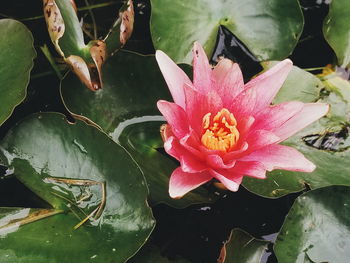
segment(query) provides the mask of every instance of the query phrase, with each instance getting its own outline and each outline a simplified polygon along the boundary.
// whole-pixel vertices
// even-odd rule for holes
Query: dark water
[[[274,200],[263,198],[250,193],[242,187],[235,193],[229,193],[214,204],[206,205],[196,205],[180,210],[163,205],[159,205],[153,208],[157,225],[149,241],[161,248],[162,254],[170,258],[181,256],[195,263],[215,263],[221,247],[233,228],[241,228],[257,238],[272,238],[279,230],[285,217],[298,193]],[[33,33],[38,54],[25,101],[15,109],[14,113],[0,129],[0,139],[5,135],[9,128],[22,118],[32,113],[42,111],[57,111],[69,115],[62,102],[59,95],[59,80],[38,47],[50,42],[43,19],[23,21]],[[297,66],[304,68],[323,66],[334,61],[334,53],[324,39],[322,33],[322,22],[328,11],[328,6],[325,1],[315,0],[300,0],[306,20],[301,40],[290,57]],[[259,72],[261,68],[256,59],[246,47],[233,35],[222,26],[218,34],[217,47],[212,55],[212,62],[216,61],[218,56],[224,56],[234,60],[244,69],[246,79]],[[46,207],[47,205],[13,177],[0,178],[0,206]],[[149,0],[135,0],[135,7],[136,21],[134,34],[125,48],[145,54],[154,53],[149,30],[150,5]],[[18,19],[34,16],[41,15],[41,1],[13,1],[1,4],[0,13]],[[102,8],[94,11],[97,19],[100,18],[98,32],[102,36],[114,19],[107,18],[117,14],[120,3],[107,8]],[[277,262],[274,255],[269,250],[262,262]],[[84,12],[79,13],[89,22],[89,16]],[[0,176],[5,173],[5,167],[0,167]],[[76,1],[78,6],[84,6],[84,1]],[[100,1],[89,1],[93,4]],[[51,45],[50,50],[55,54]]]

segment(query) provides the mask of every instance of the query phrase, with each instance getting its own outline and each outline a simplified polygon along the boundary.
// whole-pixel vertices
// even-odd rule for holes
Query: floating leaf
[[[350,242],[350,187],[340,186],[331,186],[307,192],[297,198],[289,213],[286,218],[276,242],[274,249],[279,262],[288,263],[323,262],[342,263],[347,262],[349,258]]]
[[[239,229],[233,229],[230,235],[229,239],[224,245],[222,249],[220,254],[220,258],[218,259],[218,263],[244,263],[261,262],[262,257],[266,251],[269,242],[264,240],[260,240],[256,239],[249,234]]]
[[[172,59],[178,63],[182,62],[190,63],[192,58],[191,52],[192,46],[195,41],[199,41],[204,47],[208,55],[210,54],[214,47],[219,26],[221,25],[227,28],[234,34],[247,46],[249,50],[261,60],[283,59],[289,55],[293,50],[301,34],[303,26],[303,16],[299,4],[297,0],[245,0],[247,1],[235,0],[230,1],[222,0],[217,1],[207,0],[179,0],[175,1],[169,0],[151,0],[152,7],[151,22],[151,30],[152,38],[155,48],[163,51],[169,55]]]
[[[176,167],[176,163],[155,149],[163,146],[159,131],[162,119],[156,106],[156,102],[160,99],[170,99],[168,90],[155,60],[154,56],[140,56],[130,52],[121,51],[109,58],[104,67],[104,88],[96,92],[92,93],[82,87],[78,80],[72,75],[67,76],[62,82],[61,89],[63,99],[68,109],[76,116],[89,119],[98,125],[116,141],[120,142],[129,152],[137,162],[145,175],[150,188],[150,199],[152,203],[166,202],[177,207],[183,207],[193,203],[213,201],[213,196],[208,194],[207,190],[202,189],[186,196],[180,200],[173,200],[169,198],[168,190],[168,181],[172,171]]]
[[[26,89],[29,82],[30,72],[33,66],[33,59],[35,58],[36,54],[33,44],[33,37],[29,30],[21,23],[17,21],[9,19],[2,19],[0,22],[0,35],[2,36],[0,44],[0,60],[2,61],[0,69],[0,126],[10,116],[16,106],[23,101],[26,95]]]
[[[49,203],[52,207],[52,215],[24,224],[16,225],[13,219],[26,220],[33,213],[41,213],[47,210],[34,210],[26,208],[10,209],[5,207],[1,211],[2,217],[13,220],[8,222],[2,219],[6,226],[0,229],[0,258],[5,258],[7,254],[14,258],[12,262],[47,262],[47,257],[52,262],[85,262],[93,260],[97,262],[123,262],[134,254],[143,244],[148,237],[154,226],[154,222],[151,211],[146,202],[147,192],[143,177],[137,166],[122,147],[115,143],[99,130],[80,121],[73,124],[68,124],[63,115],[54,113],[45,113],[30,116],[11,129],[0,144],[0,158],[5,165],[13,168],[16,177],[41,198]],[[10,228],[8,223],[13,224]]]
[[[324,21],[323,30],[325,38],[328,42],[335,52],[337,56],[339,64],[343,67],[350,67],[350,28],[348,19],[350,11],[350,2],[347,0],[335,0],[331,1],[328,14]]]
[[[318,100],[320,92],[324,87],[324,85],[319,78],[316,77],[312,74],[295,66],[293,67],[288,76],[288,77],[282,87],[279,91],[273,102],[274,104],[278,104],[288,100],[289,101],[300,101],[305,103],[310,102],[314,102]],[[267,70],[271,68],[279,62],[276,61],[271,61],[267,62],[263,62],[262,64],[265,70]]]
[[[306,184],[312,189],[337,184],[350,185],[350,178],[348,175],[350,171],[350,139],[348,135],[348,129],[349,125],[348,118],[350,111],[350,107],[348,98],[350,98],[350,84],[346,81],[337,81],[331,80],[335,75],[330,76],[327,82],[321,83],[318,78],[306,72],[299,69],[294,69],[283,86],[280,93],[277,96],[276,102],[295,100],[314,102],[317,100],[331,104],[331,111],[327,116],[307,127],[283,143],[296,149],[303,153],[306,157],[316,165],[316,170],[311,173],[306,173],[277,170],[270,172],[265,180],[259,180],[251,178],[245,178],[243,184],[248,190],[260,195],[267,197],[279,197],[292,192],[297,192],[305,189]],[[319,91],[320,93],[317,97],[315,96]],[[330,87],[329,82],[334,84]]]

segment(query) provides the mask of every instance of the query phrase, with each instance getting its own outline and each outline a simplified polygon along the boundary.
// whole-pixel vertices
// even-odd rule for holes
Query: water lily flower
[[[174,170],[170,178],[169,187],[169,193],[172,198],[178,198],[214,178],[221,182],[226,188],[232,191],[237,191],[244,175],[261,179],[266,178],[266,171],[277,169],[306,172],[312,172],[316,166],[293,148],[278,144],[328,113],[328,105],[320,103],[304,103],[296,101],[282,103],[277,105],[270,105],[273,99],[285,80],[292,67],[292,62],[287,59],[279,63],[269,70],[251,80],[245,84],[239,66],[228,59],[222,59],[213,69],[209,64],[207,56],[199,43],[195,43],[193,50],[193,83],[188,77],[166,54],[158,50],[155,56],[175,103],[161,100],[157,104],[158,108],[168,123],[161,130],[165,151],[180,162],[180,167]]]

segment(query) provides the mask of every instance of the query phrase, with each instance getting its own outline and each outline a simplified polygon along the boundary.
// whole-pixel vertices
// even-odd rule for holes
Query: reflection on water
[[[126,120],[120,123],[119,124],[115,130],[111,133],[109,134],[112,138],[114,141],[119,142],[119,138],[121,134],[126,127],[130,125],[144,122],[157,121],[165,121],[164,117],[162,116],[156,115],[158,116],[149,116],[137,117]]]

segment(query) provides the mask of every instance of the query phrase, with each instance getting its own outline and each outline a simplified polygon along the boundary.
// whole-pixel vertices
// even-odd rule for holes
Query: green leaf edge
[[[31,32],[24,24],[19,21],[13,19],[9,19],[5,18],[7,19],[1,19],[1,21],[11,21],[11,23],[16,23],[22,27],[27,33],[28,31],[28,37],[30,38],[31,42],[31,50],[33,54],[31,62],[24,71],[28,72],[27,73],[23,79],[23,86],[25,86],[20,95],[23,95],[21,97],[19,96],[18,100],[13,104],[13,107],[8,110],[7,115],[5,110],[3,114],[8,116],[2,121],[0,119],[0,126],[12,115],[16,107],[22,103],[25,99],[27,95],[27,88],[30,81],[30,73],[34,66],[34,59],[36,58],[37,54],[37,53],[34,47],[34,38]]]

